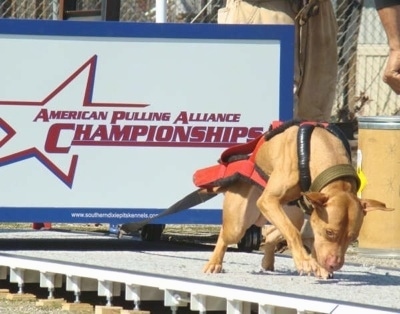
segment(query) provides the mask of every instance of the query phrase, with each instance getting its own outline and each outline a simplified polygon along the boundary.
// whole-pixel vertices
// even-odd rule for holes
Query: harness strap
[[[231,163],[225,164],[221,164],[198,170],[194,173],[193,177],[193,181],[196,186],[202,188],[209,189],[216,186],[224,186],[229,185],[232,181],[236,181],[240,177],[247,179],[258,185],[263,188],[266,186],[266,180],[260,175],[255,166],[253,161],[247,159],[245,160],[239,160]],[[215,180],[210,182],[210,178],[214,178]]]
[[[264,134],[261,134],[256,138],[249,142],[232,146],[228,148],[221,154],[220,161],[224,163],[228,162],[229,158],[230,157],[238,154],[242,155],[246,155],[250,154],[254,152],[257,145],[264,136]]]
[[[268,179],[267,175],[263,173],[255,164],[255,159],[256,153],[260,147],[266,140],[263,134],[250,142],[243,144],[233,146],[225,150],[221,155],[218,165],[213,166],[201,169],[196,171],[193,176],[193,181],[196,186],[207,189],[218,186],[226,186],[240,178],[249,180],[257,185],[261,188],[264,188]],[[238,154],[243,155],[252,154],[236,161],[230,158]]]
[[[351,152],[351,148],[349,142],[346,137],[342,130],[337,126],[334,124],[330,124],[326,126],[326,129],[329,131],[338,138],[340,139],[347,152],[348,157],[351,163],[352,159]]]
[[[229,157],[237,155],[250,155],[251,153],[250,159],[253,160],[255,159],[255,153],[262,144],[266,141],[265,136],[269,133],[265,133],[260,135],[256,138],[249,142],[232,146],[228,148],[222,153],[220,158],[220,162],[224,163],[229,162]],[[273,121],[270,126],[269,131],[276,129],[284,124],[282,121]]]
[[[202,203],[207,201],[217,195],[217,193],[210,193],[202,189],[199,189],[192,192],[181,199],[168,208],[163,211],[157,215],[153,216],[153,217],[138,221],[137,222],[125,223],[121,225],[119,230],[118,237],[119,239],[124,234],[135,232],[154,220],[173,214],[177,213],[183,210],[188,209]]]

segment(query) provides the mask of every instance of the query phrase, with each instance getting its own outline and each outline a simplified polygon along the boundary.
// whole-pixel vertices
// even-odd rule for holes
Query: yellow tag
[[[364,173],[361,169],[362,168],[357,168],[357,174],[360,180],[360,186],[358,192],[359,195],[363,190],[365,187],[367,183],[367,181],[366,177]]]
[[[357,192],[357,196],[360,197],[361,197],[361,193],[367,184],[367,180],[365,175],[363,171],[361,170],[362,160],[362,152],[359,148],[357,151],[357,166],[356,168],[357,174],[360,180],[360,186]]]

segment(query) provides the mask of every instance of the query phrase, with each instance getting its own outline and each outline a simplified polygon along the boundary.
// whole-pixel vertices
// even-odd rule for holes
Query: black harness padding
[[[329,131],[339,139],[340,139],[347,152],[350,162],[352,161],[351,152],[351,148],[346,136],[340,128],[334,124],[327,124],[329,125],[325,128]]]
[[[297,143],[298,163],[300,187],[303,192],[307,191],[311,185],[311,178],[309,166],[310,156],[310,143],[311,135],[316,125],[308,124],[301,124],[299,128],[297,136]]]
[[[311,137],[313,130],[317,127],[323,127],[341,141],[347,153],[348,157],[351,163],[351,148],[349,143],[345,135],[336,125],[332,124],[325,125],[317,123],[315,124],[308,123],[304,123],[299,126],[297,137],[297,144],[298,162],[300,187],[303,192],[308,191],[311,185],[311,178],[309,166],[310,158],[310,149]]]

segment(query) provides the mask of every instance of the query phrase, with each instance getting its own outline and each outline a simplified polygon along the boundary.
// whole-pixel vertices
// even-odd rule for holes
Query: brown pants
[[[226,7],[219,10],[218,15],[218,23],[223,24],[295,24],[296,29],[294,83],[294,118],[324,121],[330,120],[335,95],[337,76],[337,25],[332,5],[330,0],[309,0],[316,3],[319,9],[316,14],[309,17],[303,26],[297,17],[299,13],[298,0],[227,0]]]

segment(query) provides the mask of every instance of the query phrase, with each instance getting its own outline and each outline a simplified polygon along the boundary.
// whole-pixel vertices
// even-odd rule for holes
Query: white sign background
[[[207,114],[240,114],[240,122],[189,122],[186,126],[260,127],[266,130],[272,121],[280,119],[281,57],[281,44],[280,40],[252,39],[156,38],[137,38],[11,35],[3,34],[0,38],[1,52],[3,61],[0,82],[0,116],[16,131],[16,135],[0,148],[0,159],[34,146],[66,174],[73,154],[78,155],[78,160],[72,187],[68,186],[36,158],[32,157],[9,164],[0,166],[0,188],[2,192],[2,207],[152,208],[165,208],[196,188],[192,181],[192,175],[198,169],[214,165],[225,148],[184,147],[96,146],[72,146],[67,154],[57,154],[45,152],[44,145],[50,126],[56,123],[87,124],[110,124],[111,115],[115,111],[170,113],[171,121],[119,121],[119,125],[183,125],[173,122],[180,112]],[[36,102],[44,99],[93,56],[97,56],[92,103],[145,103],[150,105],[144,108],[82,107],[89,70],[89,66],[43,106],[7,105],[7,101]],[[34,120],[42,108],[51,111],[72,111],[109,112],[106,121],[57,119],[46,122],[41,119]],[[73,131],[62,133],[58,143],[62,146],[69,146]],[[217,198],[198,207],[201,208],[221,208],[221,199]]]

